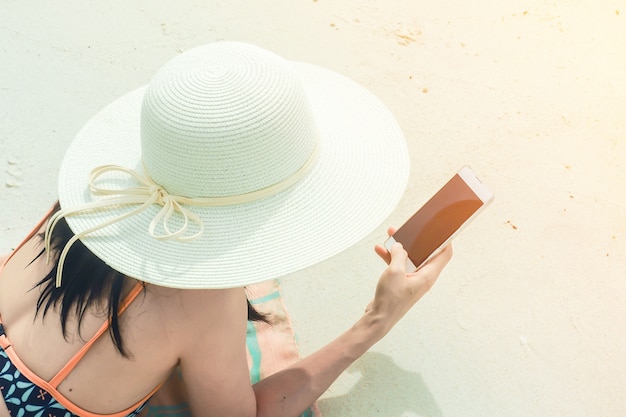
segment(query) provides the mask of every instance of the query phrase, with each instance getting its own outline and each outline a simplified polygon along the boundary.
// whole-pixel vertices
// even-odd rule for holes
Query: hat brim
[[[396,206],[405,189],[409,171],[409,160],[405,139],[394,117],[381,101],[360,85],[337,73],[311,64],[293,63],[302,81],[319,129],[319,159],[306,177],[286,191],[254,202],[224,207],[191,207],[204,221],[204,232],[200,238],[191,242],[159,241],[148,235],[149,224],[159,210],[157,206],[81,238],[82,242],[98,257],[117,271],[147,283],[174,288],[197,289],[240,287],[285,275],[322,261],[346,249],[366,236],[386,218]],[[97,166],[111,164],[141,170],[140,115],[144,86],[120,98],[102,110],[81,129],[65,155],[59,174],[59,199],[62,208],[78,207],[94,200],[88,189],[89,172]],[[133,208],[117,208],[70,216],[66,219],[72,230],[77,233],[127,212]]]

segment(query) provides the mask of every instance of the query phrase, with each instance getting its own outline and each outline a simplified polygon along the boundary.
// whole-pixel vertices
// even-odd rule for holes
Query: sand
[[[28,1],[0,3],[0,241],[0,253],[13,248],[56,198],[56,176],[63,153],[79,128],[102,107],[124,93],[146,83],[159,66],[184,49],[215,40],[251,41],[291,59],[324,65],[358,81],[379,96],[395,114],[406,135],[412,157],[412,174],[405,196],[388,221],[356,246],[314,267],[282,279],[286,303],[293,316],[303,354],[311,352],[350,325],[368,303],[381,266],[371,247],[384,239],[386,224],[400,224],[462,165],[469,164],[496,193],[496,202],[455,241],[455,257],[435,287],[382,342],[346,372],[319,401],[325,416],[577,417],[626,415],[626,335],[626,137],[626,2],[496,1],[459,2],[286,0],[220,1],[82,2],[74,0],[37,2]]]

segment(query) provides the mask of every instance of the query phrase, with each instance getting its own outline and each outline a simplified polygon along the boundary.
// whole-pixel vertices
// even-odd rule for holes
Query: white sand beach
[[[382,342],[350,368],[318,402],[324,417],[622,417],[626,413],[626,1],[491,1],[331,0],[199,1],[42,1],[0,2],[0,253],[16,246],[56,199],[57,172],[64,152],[79,128],[106,104],[147,82],[161,65],[180,52],[204,43],[222,40],[250,41],[290,59],[328,67],[366,86],[392,110],[405,134],[411,154],[411,175],[406,192],[390,219],[358,244],[331,259],[282,279],[285,301],[293,319],[303,356],[312,352],[351,325],[369,301],[383,264],[374,254],[373,245],[384,240],[386,225],[399,225],[460,167],[469,164],[496,193],[495,201],[455,242],[455,256],[433,289]]]

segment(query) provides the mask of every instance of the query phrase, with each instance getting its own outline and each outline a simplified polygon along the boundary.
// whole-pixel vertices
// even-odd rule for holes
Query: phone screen
[[[483,204],[481,200],[457,173],[446,185],[442,188],[394,234],[394,239],[402,244],[415,266],[421,265],[427,258],[453,235]]]

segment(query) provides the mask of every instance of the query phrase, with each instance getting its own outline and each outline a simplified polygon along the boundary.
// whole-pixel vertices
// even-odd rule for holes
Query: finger
[[[392,246],[390,254],[391,256],[391,261],[389,264],[390,267],[399,269],[400,270],[406,270],[406,263],[408,255],[404,249],[401,243],[397,242]]]
[[[378,256],[388,265],[391,261],[391,256],[389,252],[385,246],[381,245],[375,245],[375,251]],[[397,230],[395,227],[391,226],[387,228],[387,233],[390,238]]]
[[[391,256],[389,252],[384,246],[380,245],[376,245],[374,249],[376,253],[385,263],[389,264],[391,260]]]

